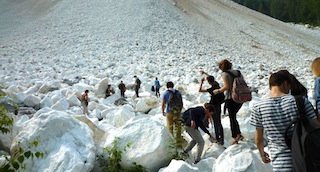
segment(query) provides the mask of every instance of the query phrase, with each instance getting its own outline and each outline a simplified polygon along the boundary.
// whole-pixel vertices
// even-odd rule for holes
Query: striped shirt
[[[291,151],[286,145],[284,136],[286,128],[288,127],[291,122],[297,118],[298,112],[297,106],[295,102],[295,98],[290,95],[283,95],[285,96],[278,97],[268,98],[257,103],[253,106],[251,115],[250,120],[250,124],[258,128],[263,128],[266,134],[268,142],[268,146],[270,151],[273,169],[274,172],[292,171],[292,162]],[[309,101],[304,97],[305,110],[307,118],[312,119],[316,118],[313,107]]]

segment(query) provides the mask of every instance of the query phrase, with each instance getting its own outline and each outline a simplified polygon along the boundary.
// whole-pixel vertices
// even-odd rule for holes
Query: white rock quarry
[[[78,0],[76,4],[71,0],[25,0],[23,1],[0,1],[0,79],[0,87],[8,90],[8,95],[21,104],[26,100],[30,106],[38,106],[40,100],[41,109],[34,115],[33,124],[39,115],[52,113],[51,106],[63,99],[67,99],[69,106],[58,105],[54,107],[68,113],[61,118],[64,124],[66,117],[73,125],[50,127],[50,122],[37,120],[39,124],[28,127],[30,134],[40,133],[39,140],[56,133],[62,129],[76,131],[80,130],[85,132],[64,132],[62,138],[51,139],[45,142],[51,150],[41,162],[42,166],[26,167],[30,169],[43,170],[48,165],[49,169],[59,171],[58,165],[65,167],[78,157],[83,159],[84,153],[78,156],[74,148],[90,152],[86,146],[95,145],[81,124],[74,124],[71,116],[82,113],[79,103],[72,94],[78,98],[85,89],[89,90],[89,108],[90,112],[88,126],[95,124],[108,135],[107,140],[111,140],[111,136],[122,131],[126,138],[138,143],[124,158],[136,159],[150,169],[157,169],[168,164],[158,162],[153,158],[166,157],[167,153],[163,155],[158,150],[169,140],[169,136],[165,131],[165,119],[161,114],[160,103],[154,106],[143,100],[150,96],[150,85],[157,76],[162,84],[161,95],[165,89],[165,82],[173,81],[176,88],[183,92],[184,108],[188,108],[209,101],[209,94],[198,92],[199,82],[203,76],[198,70],[203,70],[214,76],[218,82],[222,84],[221,73],[218,69],[217,62],[223,59],[230,59],[235,69],[240,69],[249,85],[256,90],[252,103],[269,94],[268,77],[273,70],[286,69],[296,74],[298,79],[308,88],[311,102],[312,101],[313,77],[309,69],[311,60],[320,54],[320,27],[309,28],[299,25],[284,23],[241,6],[229,0],[138,0],[113,1],[97,0]],[[125,106],[113,106],[119,93],[106,99],[100,98],[104,93],[106,85],[105,77],[114,86],[123,81],[127,85],[126,98]],[[253,134],[255,129],[248,124],[249,113],[251,102],[240,110],[238,119],[242,133],[249,142],[253,142]],[[229,156],[219,157],[219,169],[246,169],[243,160],[238,163],[229,162]],[[142,80],[141,98],[135,98],[132,86],[134,74]],[[230,146],[231,140],[229,119],[226,115],[223,121],[225,137],[225,146]],[[203,161],[211,164],[210,158],[218,156],[221,150],[217,147],[210,147],[204,155]],[[21,116],[14,125],[20,131],[30,119],[26,116]],[[252,152],[235,154],[231,159],[246,159]],[[134,127],[133,121],[139,121],[148,110],[148,119]],[[109,118],[98,121],[95,116],[100,111]],[[194,169],[179,162],[181,169]],[[71,145],[63,143],[70,135]],[[77,148],[72,147],[74,142],[81,142]],[[64,154],[66,146],[70,146],[68,153]],[[53,159],[53,152],[61,153]],[[109,109],[118,109],[110,114]],[[86,166],[82,171],[91,171]],[[62,145],[60,150],[54,146]],[[247,169],[251,170],[252,162]],[[134,152],[135,148],[140,153]],[[79,163],[73,163],[75,167]],[[200,167],[194,167],[201,171]],[[48,125],[43,127],[44,122]],[[160,164],[156,167],[150,166]],[[54,112],[59,114],[64,112]]]
[[[44,113],[38,113],[21,129],[20,133],[16,136],[11,148],[13,150],[17,149],[19,146],[25,150],[30,150],[33,152],[43,152],[44,154],[43,158],[25,159],[26,168],[23,170],[27,172],[60,171],[65,171],[67,168],[69,172],[90,171],[93,167],[95,159],[95,149],[92,132],[88,126],[63,112],[55,111],[51,111]],[[38,141],[38,146],[32,146],[31,142]]]
[[[167,165],[170,161],[169,145],[168,144],[172,138],[171,137],[166,127],[159,122],[146,117],[132,121],[121,128],[119,132],[114,134],[114,137],[118,137],[120,140],[120,145],[123,146],[129,143],[130,145],[126,152],[123,153],[122,162],[123,166],[131,166],[133,162],[135,162],[145,167],[151,171],[156,171],[162,167]],[[106,146],[110,146],[110,145],[113,140],[110,136],[106,142]]]

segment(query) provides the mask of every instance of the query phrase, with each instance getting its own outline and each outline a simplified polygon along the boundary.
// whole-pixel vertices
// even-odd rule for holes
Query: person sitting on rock
[[[112,88],[110,84],[109,83],[106,90],[106,94],[105,98],[109,97],[110,96],[115,93],[114,89]]]

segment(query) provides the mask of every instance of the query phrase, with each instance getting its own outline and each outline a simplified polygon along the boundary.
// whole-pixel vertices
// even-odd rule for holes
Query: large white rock
[[[34,86],[30,87],[26,90],[23,92],[26,94],[33,94],[37,92],[42,84],[40,83],[35,84]]]
[[[212,157],[210,157],[208,158],[202,159],[202,160],[193,166],[197,167],[199,170],[197,171],[202,172],[212,172],[212,169],[214,165],[215,167],[216,159]]]
[[[50,81],[45,83],[39,88],[38,92],[41,93],[47,93],[51,91],[58,90],[61,86],[61,85],[60,81],[54,80],[55,81]]]
[[[170,161],[170,156],[169,148],[168,144],[172,138],[168,131],[166,127],[159,122],[146,117],[144,117],[132,121],[126,124],[119,132],[114,134],[114,136],[120,138],[120,145],[123,146],[129,143],[131,146],[123,153],[122,160],[122,164],[125,166],[131,166],[133,162],[135,162],[145,167],[151,171],[156,171],[160,168],[167,165]],[[109,146],[113,140],[111,138],[107,140],[106,146]]]
[[[104,98],[105,96],[105,92],[107,88],[108,82],[108,78],[103,78],[105,79],[102,79],[99,83],[95,85],[95,95],[99,98]]]
[[[50,111],[46,113],[39,113],[29,120],[28,124],[24,126],[20,133],[16,136],[11,149],[14,150],[19,146],[26,150],[30,150],[33,152],[43,152],[44,156],[41,158],[30,158],[25,160],[25,167],[24,171],[29,172],[41,172],[46,171],[50,172],[57,171],[67,171],[71,172],[90,171],[93,167],[95,159],[95,148],[91,130],[88,126],[63,112],[54,111]],[[31,146],[32,141],[39,141],[39,146]],[[43,112],[50,110],[48,109]]]
[[[87,84],[83,83],[76,83],[78,84],[74,84],[73,87],[76,91],[76,92],[80,93],[80,94],[86,90],[89,90],[89,95],[91,91],[94,90],[93,87]]]
[[[54,104],[51,108],[57,110],[64,111],[68,109],[69,107],[69,102],[64,97],[62,98]]]
[[[39,106],[40,104],[41,99],[38,97],[33,95],[29,95],[24,99],[24,103],[26,106],[33,107]]]
[[[219,156],[216,162],[215,168],[214,168],[216,172],[239,172],[243,171],[250,172],[268,172],[272,171],[272,168],[270,164],[265,164],[262,162],[260,157],[259,157],[252,151],[250,143],[242,142],[242,143],[230,146]]]
[[[40,102],[40,107],[42,108],[47,107],[51,107],[53,105],[53,101],[51,99],[47,94]]]
[[[69,103],[70,107],[73,106],[81,106],[81,103],[76,94],[74,94],[70,95],[67,99],[68,103]]]
[[[60,99],[64,98],[64,95],[63,95],[61,90],[58,90],[53,92],[52,91],[51,96],[52,94],[51,99],[53,103],[54,104],[60,100]]]
[[[213,157],[217,159],[225,150],[225,148],[221,145],[214,143],[215,144],[211,144],[207,149],[205,149],[203,157],[203,159],[211,157]]]
[[[148,97],[140,99],[139,100],[136,105],[136,111],[145,113],[158,106],[159,102],[158,104],[158,100],[157,98],[152,96],[153,97]]]
[[[101,117],[102,117],[110,124],[116,127],[120,127],[122,126],[128,121],[134,117],[135,117],[135,113],[131,111],[128,108],[120,107],[116,109],[111,109],[105,110],[101,112]]]
[[[14,96],[17,103],[23,103],[25,99],[27,96],[28,95],[23,92],[19,92],[14,95],[16,96]]]
[[[181,160],[177,160],[173,159],[170,163],[169,166],[166,167],[159,170],[159,172],[198,172],[199,170],[199,168],[197,167],[195,167],[191,165],[186,162]]]

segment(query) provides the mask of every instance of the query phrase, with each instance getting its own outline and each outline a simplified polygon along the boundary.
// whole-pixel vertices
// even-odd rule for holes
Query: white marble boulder
[[[63,112],[50,110],[50,111],[47,110],[42,113],[36,113],[33,118],[29,120],[27,124],[21,129],[19,134],[14,139],[11,149],[13,151],[20,147],[26,150],[30,150],[33,152],[41,152],[45,155],[41,158],[31,158],[25,159],[25,172],[41,172],[46,171],[50,172],[59,171],[67,171],[71,172],[90,171],[93,167],[95,159],[95,149],[92,132],[88,126]],[[30,144],[35,141],[39,142],[38,147]]]
[[[158,106],[159,102],[158,104],[158,99],[155,97],[145,97],[147,98],[143,98],[138,101],[136,105],[136,111],[145,113]]]
[[[191,165],[186,162],[181,160],[177,160],[173,159],[170,163],[169,166],[166,167],[159,170],[159,172],[195,172],[199,171],[199,168],[197,167],[195,167]]]
[[[120,127],[124,125],[126,122],[135,117],[135,113],[128,108],[128,107],[123,106],[118,108],[112,109],[108,109],[101,112],[101,117],[105,119],[108,123],[116,127]]]
[[[169,147],[168,145],[172,138],[170,134],[165,126],[159,122],[146,117],[143,117],[132,121],[126,124],[119,132],[114,134],[112,138],[118,137],[120,142],[120,146],[123,147],[129,143],[131,146],[123,153],[122,160],[122,165],[126,167],[131,166],[133,162],[142,165],[150,171],[158,171],[161,167],[166,166],[170,162],[171,158]],[[106,146],[110,146],[113,140],[110,136],[106,142]]]
[[[64,98],[62,98],[54,104],[51,108],[57,110],[64,111],[68,109],[69,107],[69,103],[67,99],[63,97]]]
[[[261,158],[256,155],[251,148],[251,144],[247,142],[242,142],[242,143],[230,146],[219,156],[216,162],[215,168],[213,168],[215,172],[239,172],[243,171],[250,172],[268,172],[272,171],[272,168],[270,164],[264,164],[261,160]]]
[[[99,98],[104,98],[105,96],[105,92],[107,88],[108,82],[108,78],[103,78],[105,79],[102,79],[99,83],[95,85],[95,95]]]
[[[29,107],[35,107],[40,106],[40,104],[41,98],[38,97],[34,95],[28,95],[24,100],[24,104]]]

